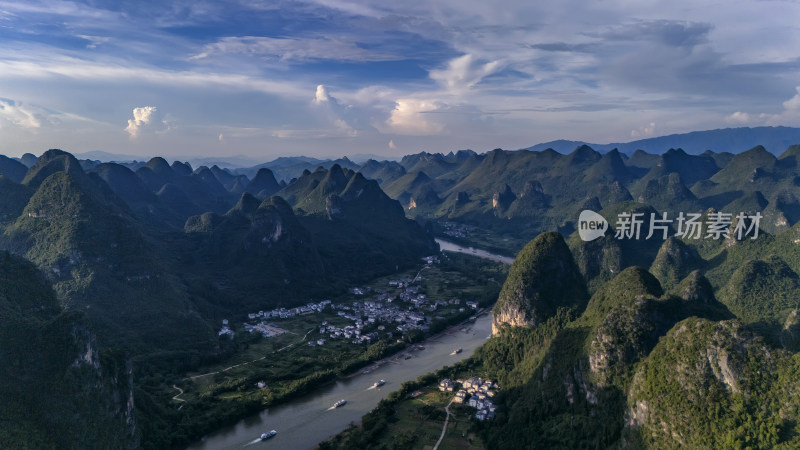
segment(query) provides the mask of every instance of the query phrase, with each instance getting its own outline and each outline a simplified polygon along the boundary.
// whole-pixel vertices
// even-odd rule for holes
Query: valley
[[[425,264],[411,270],[376,279],[351,293],[334,298],[329,306],[320,312],[270,320],[271,324],[287,332],[268,338],[246,331],[244,323],[229,322],[234,337],[221,337],[222,342],[235,348],[228,358],[212,365],[204,365],[182,375],[163,377],[159,374],[141,380],[141,386],[151,397],[176,410],[181,435],[199,437],[219,427],[250,416],[269,415],[271,424],[277,406],[279,411],[291,410],[296,402],[307,403],[321,391],[333,395],[325,385],[348,386],[376,377],[391,378],[393,387],[437,368],[454,347],[465,347],[469,352],[484,342],[489,333],[489,318],[484,314],[480,320],[482,332],[468,343],[457,333],[440,334],[457,323],[463,323],[492,305],[505,274],[503,266],[497,263],[474,261],[474,257],[445,253],[438,263]],[[394,305],[400,305],[404,311],[411,311],[422,326],[404,324]],[[359,313],[358,317],[365,317],[364,326],[352,326],[353,309],[362,307],[370,304],[371,313]],[[339,431],[334,424],[326,422],[327,435],[315,435],[303,431],[304,439],[316,436],[321,440]],[[336,388],[334,396],[361,391]],[[279,423],[295,428],[300,424],[281,418]],[[181,401],[175,400],[176,387],[182,390]],[[358,410],[362,415],[372,408],[361,405]],[[247,438],[256,432],[252,426],[247,426]],[[347,421],[340,425],[342,430],[353,417],[352,411]],[[416,344],[425,344],[425,351],[416,349]],[[459,358],[446,358],[455,361],[470,355],[466,353]],[[406,296],[408,291],[416,292],[413,297]],[[285,442],[286,436],[275,440]],[[370,339],[366,343],[359,335]],[[434,340],[424,340],[433,334]]]
[[[443,446],[513,448],[523,445],[581,447],[688,445],[733,446],[754,442],[792,447],[800,436],[795,422],[800,299],[800,196],[798,147],[790,146],[777,157],[760,146],[736,153],[708,151],[697,156],[674,148],[659,154],[604,152],[581,146],[566,154],[528,150],[406,155],[400,162],[329,160],[314,168],[280,161],[284,176],[276,177],[268,163],[243,171],[163,160],[119,163],[81,160],[66,152],[51,149],[38,157],[0,160],[0,246],[4,251],[0,371],[5,409],[0,438],[11,445],[31,439],[43,446],[66,446],[97,422],[107,426],[93,437],[98,445],[125,448],[210,448],[244,445],[281,424],[274,441],[307,448],[360,421],[360,425],[321,444],[323,448],[381,448],[434,446],[444,428]],[[442,379],[495,379],[501,388],[492,401],[497,414],[485,421],[459,406],[444,410],[454,394],[434,393]],[[20,405],[52,399],[63,405],[75,394],[85,399],[71,407],[78,419],[70,432],[62,419],[42,412],[27,416]],[[581,238],[577,217],[587,209],[608,228],[590,240]],[[653,218],[697,217],[698,235],[680,232],[680,223]],[[322,412],[344,396],[348,401],[331,422]],[[640,218],[642,235],[632,234],[620,217]],[[388,381],[379,393],[365,391],[377,376]],[[52,391],[19,395],[39,383],[53,386]],[[676,406],[682,392],[689,392],[689,404]],[[12,347],[43,358],[23,359]],[[82,394],[88,385],[97,386],[92,398]],[[302,432],[319,420],[318,434]],[[417,437],[409,433],[415,426],[428,430]]]

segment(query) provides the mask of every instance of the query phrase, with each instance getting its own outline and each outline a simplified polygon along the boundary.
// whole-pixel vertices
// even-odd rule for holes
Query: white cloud
[[[153,92],[165,97],[158,105],[179,114],[181,129],[157,143],[169,152],[182,139],[202,139],[203,145],[216,145],[215,130],[256,152],[268,145],[269,133],[298,138],[298,142],[281,141],[281,148],[307,152],[317,151],[301,139],[325,135],[344,138],[318,147],[332,152],[335,146],[386,148],[388,138],[404,135],[401,148],[446,150],[463,142],[474,148],[514,147],[559,138],[606,142],[657,133],[650,122],[659,124],[658,134],[733,124],[800,124],[800,92],[794,97],[800,30],[793,25],[800,5],[796,2],[740,2],[726,9],[684,0],[666,4],[613,0],[605,2],[506,2],[501,5],[473,0],[382,2],[375,0],[311,0],[307,2],[233,2],[208,10],[214,2],[200,2],[195,10],[184,1],[155,8],[89,8],[71,0],[0,0],[0,25],[40,35],[35,39],[14,38],[0,48],[0,86],[26,102],[20,111],[3,111],[0,121],[9,130],[12,122],[41,125],[38,137],[51,133],[63,110],[100,119],[117,117],[102,130],[132,148],[143,148],[142,138],[169,125],[155,117],[140,127],[129,110]],[[194,20],[198,30],[209,27],[228,36],[204,41],[202,33],[168,33],[162,25]],[[83,134],[64,131],[57,138],[89,147],[99,127],[86,121]],[[270,37],[247,36],[248,23],[269,24]],[[139,139],[127,139],[119,130],[129,118]],[[274,10],[284,21],[261,20],[263,7]],[[373,69],[369,61],[406,60]],[[212,108],[198,108],[198,92]],[[125,44],[125,53],[109,47]],[[102,95],[86,95],[89,86]],[[33,128],[13,125],[20,133]]]
[[[41,121],[36,117],[35,113],[23,104],[9,100],[0,99],[0,119],[18,127],[29,129],[36,129],[41,127]]]
[[[325,102],[330,102],[330,97],[324,85],[318,85],[316,88],[314,103],[319,104]]]
[[[764,113],[754,114],[738,111],[730,115],[725,118],[726,122],[741,125],[770,125],[774,126],[778,125],[795,126],[800,125],[800,86],[797,86],[795,95],[782,103],[783,110],[779,113],[771,114]]]
[[[429,113],[442,110],[444,106],[441,102],[413,99],[398,99],[388,119],[385,123],[388,127],[387,132],[408,135],[422,136],[427,135],[437,135],[445,133],[445,126],[441,123],[437,122]]]
[[[651,122],[649,125],[641,127],[636,130],[632,130],[630,134],[632,138],[645,138],[654,136],[656,130],[656,126],[655,122]]]
[[[110,42],[112,38],[100,36],[84,35],[80,34],[75,36],[90,42],[85,47],[89,49],[93,49],[101,45]]]
[[[320,84],[316,88],[314,99],[312,101],[312,111],[319,120],[317,127],[320,135],[331,136],[355,137],[359,135],[357,127],[353,124],[354,120],[353,115],[354,111],[351,107],[342,105],[339,100],[331,95],[326,87]]]
[[[343,119],[336,119],[334,122],[334,126],[343,133],[346,137],[357,137],[359,134],[358,130],[352,127]]]
[[[137,137],[142,129],[152,121],[153,114],[158,110],[155,106],[145,106],[143,107],[137,107],[133,109],[133,119],[129,119],[127,127],[125,129],[129,134],[132,139]]]
[[[446,68],[433,70],[429,72],[430,77],[438,82],[448,89],[458,91],[470,88],[477,84],[485,77],[495,72],[500,69],[501,65],[500,61],[495,61],[480,63],[472,54],[466,54],[448,61]]]
[[[790,99],[786,101],[782,104],[786,112],[800,112],[800,86],[796,87],[797,94]]]
[[[402,59],[397,56],[382,52],[373,51],[360,47],[355,40],[346,36],[292,37],[279,37],[242,36],[244,37],[225,37],[214,43],[206,45],[200,53],[189,58],[193,60],[200,60],[220,55],[234,54],[272,58],[284,61],[330,60],[359,61],[384,61]]]
[[[741,125],[749,123],[753,120],[750,114],[738,111],[726,117],[726,122],[733,124],[737,124]]]
[[[777,125],[796,126],[800,125],[800,85],[795,88],[797,93],[791,98],[782,103],[783,109],[780,113],[768,116],[766,123],[769,125]]]
[[[219,142],[223,142],[224,138],[224,137],[223,133],[219,133],[218,136],[218,140]]]
[[[261,92],[284,97],[301,97],[309,95],[303,83],[288,81],[279,81],[233,73],[218,73],[202,71],[176,71],[157,69],[146,67],[131,67],[115,63],[100,63],[77,58],[48,56],[35,59],[26,59],[24,55],[16,54],[3,54],[0,48],[0,79],[12,78],[30,80],[49,80],[62,77],[75,80],[115,83],[149,83],[157,86],[200,87],[227,87],[247,91]]]
[[[396,146],[392,139],[390,140],[388,144],[388,147],[391,149],[396,149]]]

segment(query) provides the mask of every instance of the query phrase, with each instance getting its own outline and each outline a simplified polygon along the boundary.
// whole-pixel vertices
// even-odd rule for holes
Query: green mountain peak
[[[583,279],[562,236],[554,232],[547,232],[539,235],[521,250],[511,267],[496,304],[493,309],[493,333],[497,334],[504,324],[515,326],[537,326],[553,316],[560,307],[583,309],[588,297]]]

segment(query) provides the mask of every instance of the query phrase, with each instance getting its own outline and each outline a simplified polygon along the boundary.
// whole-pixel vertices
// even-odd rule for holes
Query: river
[[[310,448],[329,437],[346,429],[351,422],[359,422],[363,415],[375,408],[380,400],[399,388],[403,382],[417,379],[421,375],[431,372],[464,359],[473,354],[476,348],[483,344],[491,333],[491,314],[483,314],[473,323],[468,323],[425,341],[425,349],[408,352],[413,356],[409,359],[398,356],[368,374],[359,374],[353,377],[341,379],[321,387],[307,395],[267,409],[236,424],[211,433],[188,448],[195,450],[239,448],[257,449],[261,448],[290,449]],[[265,442],[258,439],[261,434],[273,429],[279,433]],[[386,380],[386,384],[379,389],[372,388],[372,384],[381,379]],[[341,399],[347,400],[347,404],[339,408],[332,408],[333,403]],[[450,354],[457,348],[464,349],[460,354]]]
[[[304,396],[270,408],[207,435],[188,449],[193,450],[259,448],[290,449],[310,448],[347,428],[349,424],[359,422],[363,415],[375,408],[380,400],[393,391],[398,390],[403,382],[415,380],[420,376],[469,357],[491,335],[491,315],[487,313],[478,317],[475,322],[456,327],[423,342],[426,349],[406,352],[412,356],[409,360],[399,354],[368,373],[341,379],[323,386]],[[494,254],[481,250],[463,246],[440,239],[435,239],[443,251],[459,252],[508,264],[513,263],[513,258]],[[273,429],[278,432],[276,436],[266,441],[261,441],[258,436]],[[347,399],[347,404],[337,409],[331,406],[340,399]],[[381,379],[387,382],[380,389],[373,388],[372,384]],[[462,353],[453,354],[454,349],[462,348]]]
[[[506,264],[513,264],[514,258],[506,256],[494,254],[483,250],[471,247],[468,247],[438,238],[434,239],[439,245],[442,251],[456,252],[461,253],[468,254],[482,258]]]

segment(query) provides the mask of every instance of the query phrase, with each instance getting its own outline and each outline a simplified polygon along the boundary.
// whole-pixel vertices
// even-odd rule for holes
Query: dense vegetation
[[[580,273],[566,244],[560,234],[551,232],[542,234],[528,244],[518,255],[510,270],[493,310],[493,328],[497,330],[502,324],[521,325],[530,324],[534,326],[544,322],[555,314],[559,307],[583,309],[587,298],[587,293]]]
[[[644,448],[796,448],[800,443],[797,419],[800,378],[797,371],[797,301],[796,272],[777,255],[796,261],[793,248],[774,245],[793,229],[754,246],[752,242],[732,240],[713,257],[702,260],[694,248],[668,240],[649,263],[672,288],[665,292],[659,280],[645,269],[618,260],[623,269],[607,281],[597,281],[595,272],[584,274],[583,284],[594,280],[594,293],[584,308],[562,306],[552,317],[539,323],[499,327],[497,334],[474,355],[471,371],[499,380],[504,389],[498,398],[503,406],[493,422],[474,422],[473,427],[488,448],[600,448],[619,447]],[[516,289],[563,284],[569,275],[556,280],[545,259],[532,257],[529,253],[552,237],[546,234],[530,243],[515,261],[504,288],[521,284],[518,278],[510,276],[524,267],[527,283]],[[676,277],[693,267],[701,267],[714,276],[716,287],[697,268],[678,281]],[[547,297],[553,306],[560,304],[560,292],[551,290]],[[591,250],[583,249],[575,258],[592,258]],[[529,308],[531,304],[515,303],[516,308]],[[732,265],[741,258],[747,263]]]
[[[225,360],[241,350],[218,338],[215,328],[222,318],[240,319],[253,311],[298,305],[314,297],[338,296],[357,283],[418,265],[420,257],[436,252],[433,241],[418,224],[406,218],[400,204],[386,196],[374,181],[336,166],[315,172],[324,183],[278,183],[267,168],[256,173],[253,181],[215,167],[193,169],[187,164],[156,158],[138,167],[78,160],[68,153],[50,149],[28,167],[8,157],[0,161],[0,183],[4,194],[0,204],[0,247],[33,263],[54,289],[48,311],[56,318],[41,318],[42,325],[7,309],[16,302],[26,302],[25,281],[12,278],[4,287],[16,293],[3,308],[8,340],[27,338],[31,346],[42,345],[41,356],[55,367],[54,378],[37,375],[5,379],[6,392],[29,390],[52,396],[54,408],[45,408],[42,398],[8,398],[5,421],[34,420],[20,429],[31,429],[31,442],[68,447],[71,441],[97,447],[141,446],[159,448],[186,441],[188,433],[202,432],[266,403],[214,404],[213,419],[183,425],[162,391],[163,380],[172,379],[193,369]],[[329,367],[312,369],[275,398],[288,398],[393,349],[389,346]],[[77,342],[91,341],[93,363],[98,374],[61,373],[66,358],[76,358],[67,335],[71,326]],[[39,441],[36,429],[63,428],[64,413],[89,407],[92,401],[103,411],[77,412],[73,430]],[[98,440],[116,435],[122,445],[80,437],[95,425],[119,419],[133,430],[125,434],[109,423],[109,434],[98,434]],[[29,401],[37,411],[50,411],[57,418],[24,417],[20,406]],[[87,395],[91,376],[110,386]],[[84,396],[73,408],[61,404],[71,395]],[[113,376],[119,385],[133,379],[134,386],[120,387],[104,379]],[[0,358],[0,369],[10,369],[11,358]],[[293,195],[291,204],[273,194],[282,189],[281,196]],[[111,398],[127,408],[105,406]],[[47,382],[53,391],[32,387]],[[24,437],[13,435],[10,442],[24,442]],[[40,333],[53,335],[37,341]]]
[[[0,406],[0,448],[70,448],[78,444],[90,448],[135,448],[138,442],[133,417],[133,389],[130,368],[121,355],[99,348],[87,321],[81,313],[65,311],[58,304],[55,293],[36,268],[30,263],[2,252],[0,256]]]
[[[474,424],[472,429],[489,448],[546,447],[797,447],[800,382],[800,223],[800,152],[793,146],[778,158],[759,147],[737,154],[717,152],[690,155],[677,148],[660,155],[611,151],[601,154],[583,144],[570,153],[535,151],[407,155],[400,163],[370,161],[360,167],[346,159],[314,167],[315,161],[285,160],[274,166],[238,172],[154,158],[146,163],[119,164],[82,161],[55,149],[27,164],[0,157],[0,248],[0,308],[0,445],[12,447],[133,447],[160,448],[185,444],[192,436],[308,390],[397,350],[422,335],[409,333],[403,342],[385,340],[352,350],[336,347],[318,360],[302,347],[272,368],[255,364],[230,376],[215,377],[186,391],[187,403],[178,411],[173,387],[191,373],[222,366],[266,347],[249,336],[221,340],[215,332],[222,318],[241,320],[249,312],[344,295],[345,288],[416,267],[421,256],[436,252],[431,233],[519,255],[507,276],[464,257],[443,261],[439,280],[425,288],[431,297],[464,290],[488,307],[496,298],[494,336],[467,363],[409,385],[365,418],[361,427],[326,445],[353,448],[414,447],[413,435],[390,439],[391,419],[410,390],[432,385],[438,376],[477,373],[501,381],[497,419]],[[721,239],[678,237],[675,223],[662,235],[646,238],[651,213],[699,213],[704,222],[717,212],[763,214],[758,239],[735,237],[735,220]],[[611,224],[605,236],[585,243],[574,230],[581,209],[597,210]],[[641,239],[616,239],[620,213],[643,214]],[[274,389],[254,391],[252,384],[266,375],[275,380]],[[431,333],[465,317],[455,315],[431,324]],[[441,415],[429,408],[422,412],[435,419]]]

